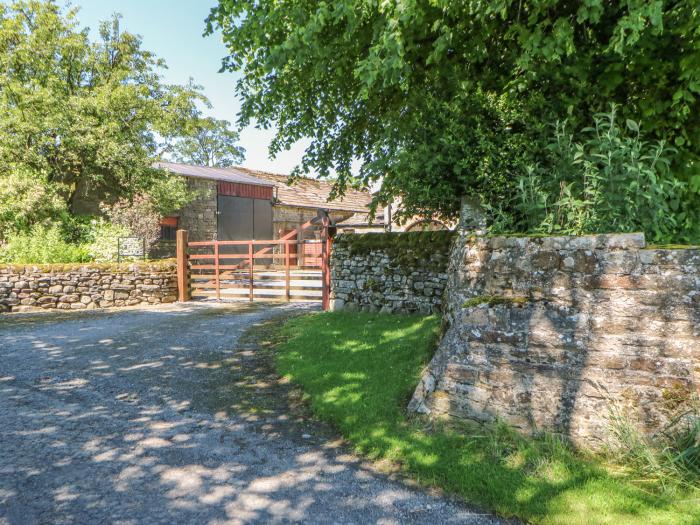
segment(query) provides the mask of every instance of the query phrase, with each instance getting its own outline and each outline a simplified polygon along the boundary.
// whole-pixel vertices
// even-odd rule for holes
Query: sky
[[[207,115],[235,123],[240,104],[233,90],[238,76],[232,72],[219,73],[221,59],[228,53],[219,35],[202,36],[205,28],[204,21],[216,0],[72,0],[71,4],[79,8],[78,19],[82,26],[91,28],[91,37],[96,38],[100,22],[109,18],[114,12],[122,15],[121,25],[123,29],[142,36],[143,48],[153,52],[167,63],[168,69],[162,72],[167,83],[186,84],[191,77],[196,84],[203,86],[205,94],[212,103],[212,108],[204,111]],[[246,158],[242,165],[249,168],[288,174],[301,159],[306,143],[299,143],[289,151],[281,152],[274,160],[269,158],[268,146],[274,134],[274,130],[261,130],[251,126],[242,131],[240,143],[246,150]]]

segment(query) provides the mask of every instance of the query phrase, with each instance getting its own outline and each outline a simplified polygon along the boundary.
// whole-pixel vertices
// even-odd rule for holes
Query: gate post
[[[176,235],[176,247],[177,269],[178,302],[185,302],[191,299],[189,284],[188,259],[187,249],[188,239],[188,234],[187,230],[177,230]]]
[[[304,252],[304,235],[302,227],[303,226],[300,222],[297,227],[297,233],[296,237],[297,241],[297,257],[296,261],[297,269],[301,269],[304,264],[305,253]]]
[[[285,249],[285,297],[287,302],[291,301],[290,300],[290,241],[285,241],[284,245]]]
[[[248,248],[249,274],[249,301],[252,302],[254,301],[254,258],[253,241],[249,241]]]
[[[321,245],[322,289],[322,307],[323,311],[328,311],[330,307],[330,289],[331,285],[330,272],[331,236],[329,231],[330,221],[326,215],[322,221],[323,228],[322,231]]]

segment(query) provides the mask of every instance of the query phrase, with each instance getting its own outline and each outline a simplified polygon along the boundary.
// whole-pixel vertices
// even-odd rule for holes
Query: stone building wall
[[[217,239],[218,231],[218,186],[216,181],[210,180],[185,177],[187,187],[195,196],[190,202],[181,209],[171,214],[178,217],[178,229],[184,229],[188,231],[188,240],[193,241],[209,241]],[[160,239],[149,251],[149,258],[155,259],[172,258],[176,257],[176,241]]]
[[[189,240],[198,241],[216,240],[217,236],[218,185],[217,181],[186,177],[188,188],[197,196],[182,209],[172,215],[179,216],[179,228],[188,230]],[[273,220],[273,239],[279,238],[281,232],[294,229],[317,216],[317,209],[276,204],[272,206]],[[352,211],[332,211],[331,216],[337,221],[343,220],[353,215]],[[174,252],[174,243],[162,243],[164,253]]]
[[[175,302],[177,297],[177,281],[176,266],[173,261],[162,261],[155,263],[129,263],[106,265],[77,264],[73,265],[26,265],[0,266],[0,312],[14,312],[56,309],[90,309]]]
[[[379,311],[387,313],[433,313],[441,310],[443,299],[443,293],[447,279],[446,269],[450,243],[453,237],[453,231],[432,232],[343,234],[336,237],[331,254],[331,308],[335,310],[360,311]]]
[[[471,238],[463,234],[455,243],[450,260],[445,313],[448,328],[408,407],[412,411],[482,421],[502,420],[526,432],[545,430],[564,434],[583,447],[596,448],[605,440],[611,428],[611,414],[621,414],[645,433],[656,433],[700,393],[700,249],[646,249],[643,234],[532,238]]]
[[[216,181],[186,177],[188,189],[197,196],[175,215],[179,215],[179,228],[188,230],[188,238],[192,241],[205,241],[216,240],[217,236],[217,211],[218,207],[217,198],[218,187]]]

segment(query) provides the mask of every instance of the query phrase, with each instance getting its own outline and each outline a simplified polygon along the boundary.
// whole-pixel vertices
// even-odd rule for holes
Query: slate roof
[[[164,169],[176,174],[191,177],[204,179],[264,186],[275,186],[270,181],[261,179],[238,171],[221,168],[216,168],[184,164],[164,161],[154,163],[153,167]]]
[[[173,173],[185,176],[213,180],[276,187],[275,192],[279,205],[309,208],[323,208],[340,211],[348,211],[367,214],[372,198],[368,190],[347,189],[345,195],[332,201],[327,201],[332,189],[332,182],[304,177],[296,179],[293,185],[287,184],[288,179],[287,175],[264,172],[240,167],[218,168],[205,167],[164,161],[154,163],[154,167],[165,169]],[[381,210],[377,210],[377,218],[381,217]]]
[[[366,190],[347,189],[345,195],[332,201],[327,201],[333,185],[329,181],[307,178],[299,178],[291,185],[286,184],[289,176],[236,167],[226,169],[229,171],[265,180],[277,187],[276,194],[279,204],[288,206],[314,208],[322,207],[328,209],[342,211],[367,212],[372,199],[371,194]]]
[[[384,227],[384,217],[381,209],[378,209],[372,222],[370,223],[368,213],[357,212],[348,218],[338,222],[336,226],[349,227],[364,227],[371,226]]]

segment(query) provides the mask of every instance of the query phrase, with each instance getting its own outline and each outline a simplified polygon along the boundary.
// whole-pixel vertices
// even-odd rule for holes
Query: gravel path
[[[348,453],[323,426],[285,411],[271,373],[260,361],[255,342],[241,335],[252,326],[298,312],[300,306],[260,307],[197,304],[185,306],[175,305],[145,309],[71,314],[8,315],[0,318],[0,524],[71,523],[171,524],[176,523],[450,523],[493,524],[502,522],[452,501],[409,486],[370,469]]]

